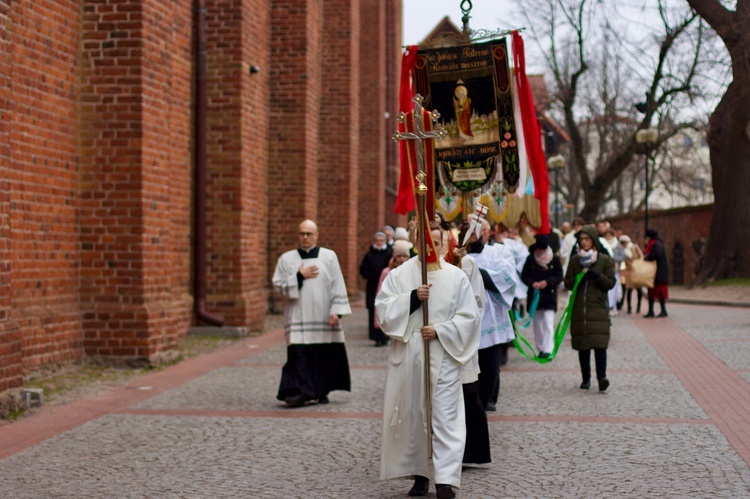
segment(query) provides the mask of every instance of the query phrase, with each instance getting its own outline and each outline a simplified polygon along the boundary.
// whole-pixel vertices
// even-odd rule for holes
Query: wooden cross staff
[[[393,141],[408,140],[416,141],[415,147],[416,151],[418,173],[415,179],[420,183],[416,189],[419,202],[418,220],[422,231],[429,230],[429,222],[426,212],[426,199],[429,189],[425,184],[426,174],[426,168],[433,165],[425,165],[425,147],[428,139],[437,139],[445,137],[448,133],[442,128],[429,131],[424,130],[422,103],[424,99],[419,93],[412,99],[415,105],[413,110],[414,132],[396,132],[393,137]],[[424,376],[425,404],[428,452],[429,459],[432,459],[432,427],[431,420],[432,412],[429,340],[424,340],[423,344],[424,350]],[[432,250],[426,243],[426,238],[423,233],[419,238],[419,251],[421,263],[422,279],[422,284],[427,286],[427,258]],[[422,301],[423,326],[429,325],[428,302]],[[436,109],[428,113],[432,121],[437,122],[441,115]],[[406,127],[406,116],[402,111],[397,120]]]

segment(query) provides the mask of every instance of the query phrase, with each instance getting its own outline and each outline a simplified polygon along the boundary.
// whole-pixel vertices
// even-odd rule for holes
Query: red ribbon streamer
[[[512,35],[512,45],[515,69],[515,79],[519,100],[526,149],[534,182],[535,196],[540,202],[541,226],[537,233],[542,234],[550,234],[548,201],[549,189],[549,179],[545,157],[541,142],[541,134],[531,91],[525,69],[525,63],[524,42],[518,31],[513,30]]]

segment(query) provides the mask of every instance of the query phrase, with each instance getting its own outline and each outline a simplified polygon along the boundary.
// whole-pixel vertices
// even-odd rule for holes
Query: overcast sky
[[[423,40],[446,15],[460,30],[462,26],[461,0],[403,0],[403,45],[409,45],[416,44]],[[472,29],[477,30],[484,29],[490,31],[512,29],[524,27],[520,14],[512,14],[518,8],[513,0],[472,0],[473,6],[470,13],[471,18],[469,24]],[[536,49],[535,42],[524,35],[526,41],[527,67],[530,73],[544,73],[544,63],[533,56]]]
[[[416,44],[424,38],[446,14],[458,28],[462,28],[461,0],[403,0],[403,37],[404,45]],[[483,29],[494,30],[502,28],[519,27],[517,23],[518,16],[510,14],[516,7],[512,0],[472,0],[470,27],[474,29]]]

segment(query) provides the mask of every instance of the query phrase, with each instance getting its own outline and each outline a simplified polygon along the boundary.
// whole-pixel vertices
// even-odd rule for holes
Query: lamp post
[[[645,207],[644,214],[644,221],[645,225],[644,230],[649,230],[648,205],[648,200],[650,191],[649,178],[649,160],[651,144],[657,142],[659,136],[656,128],[639,129],[636,134],[636,142],[645,146],[645,199],[644,203]]]
[[[549,158],[548,161],[548,171],[553,170],[555,174],[555,222],[555,226],[559,228],[559,217],[560,205],[559,196],[560,192],[559,187],[559,171],[566,166],[567,162],[563,156],[558,154]]]

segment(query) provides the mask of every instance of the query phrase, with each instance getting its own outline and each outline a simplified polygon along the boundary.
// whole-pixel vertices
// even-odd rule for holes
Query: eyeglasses
[[[311,237],[315,235],[315,233],[311,232],[298,232],[299,236],[304,237]]]

